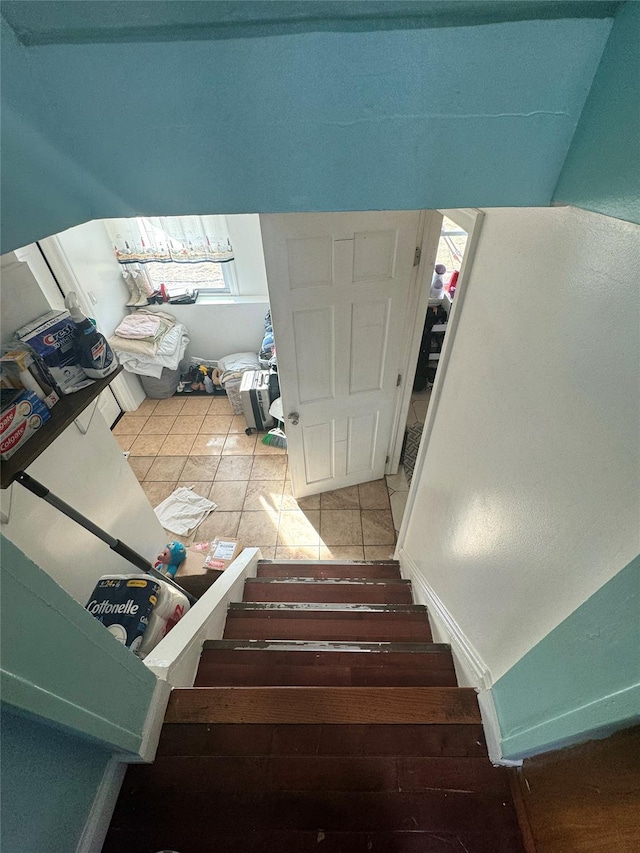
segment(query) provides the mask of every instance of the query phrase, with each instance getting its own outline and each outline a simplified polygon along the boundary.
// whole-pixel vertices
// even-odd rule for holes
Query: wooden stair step
[[[103,850],[158,850],[170,843],[171,848],[185,853],[211,850],[210,840],[203,845],[203,838],[215,839],[218,832],[228,832],[230,827],[241,827],[245,832],[300,831],[325,832],[380,832],[401,831],[449,833],[462,838],[467,833],[494,839],[493,853],[516,850],[522,853],[523,847],[500,847],[503,837],[510,840],[519,834],[514,808],[503,796],[444,791],[432,791],[417,793],[393,792],[303,791],[240,793],[219,793],[213,801],[210,793],[192,790],[177,776],[165,790],[150,784],[131,786],[127,774],[111,829],[117,838],[124,838],[114,832],[115,827],[137,829],[143,813],[146,834],[134,836],[143,839],[144,843],[108,848]]]
[[[371,853],[459,853],[523,853],[524,849],[518,834],[501,833],[500,837],[485,833],[444,833],[440,831],[337,832],[317,830],[310,831],[283,831],[215,832],[216,849],[222,853],[319,853]],[[179,849],[185,853],[208,853],[212,848],[202,841],[204,833],[192,829],[185,833],[171,827],[153,827],[146,831],[133,826],[119,827],[117,833],[108,834],[103,853],[120,853],[124,850],[140,850]]]
[[[436,646],[437,651],[422,654],[394,652],[388,654],[339,651],[285,651],[245,648],[238,649],[220,648],[207,648],[203,650],[194,686],[258,686],[263,685],[298,686],[453,686],[457,684],[451,653],[448,647]]]
[[[404,659],[407,664],[412,660],[412,655],[437,654],[451,656],[450,645],[429,642],[403,643],[381,641],[377,642],[302,640],[275,639],[271,640],[239,639],[223,639],[221,640],[204,640],[202,652],[210,650],[287,652],[320,654],[326,652],[364,655],[369,657],[373,654],[392,654],[403,657],[393,658],[399,660]]]
[[[404,604],[412,604],[411,581],[395,579],[367,579],[355,580],[351,578],[338,579],[300,578],[252,578],[245,582],[243,597],[244,602],[302,602]]]
[[[228,613],[224,631],[224,639],[258,639],[262,640],[279,639],[340,641],[366,641],[431,642],[432,636],[426,615],[407,612],[352,612],[274,611],[268,612],[257,610],[244,612],[237,610]]]
[[[233,723],[210,725],[205,722],[163,725],[157,755],[332,755],[339,756],[362,755],[411,756],[488,757],[482,724],[346,724],[260,724],[244,725]]]
[[[380,791],[417,793],[432,790],[509,795],[509,779],[505,768],[494,768],[486,757],[423,757],[365,756],[267,755],[263,756],[171,756],[157,757],[152,767],[140,765],[130,771],[129,782],[133,785],[149,785],[158,789],[169,789],[178,776],[190,790],[214,794],[234,792],[249,793],[288,791]]]
[[[385,687],[404,686],[457,686],[456,678],[453,672],[388,667],[361,667],[278,665],[223,664],[201,663],[194,686],[198,687],[217,686],[381,686]]]
[[[238,612],[245,613],[249,612],[291,614],[309,613],[320,614],[358,614],[381,613],[395,613],[415,615],[423,618],[427,612],[425,605],[405,604],[383,604],[312,602],[244,602],[230,602],[227,615],[231,616]]]
[[[172,691],[166,711],[165,724],[182,723],[272,723],[400,724],[479,723],[480,719],[476,694],[473,689],[452,687],[198,687],[194,688],[179,688]]]
[[[367,579],[378,578],[401,579],[400,567],[398,561],[362,562],[343,563],[322,561],[282,562],[259,561],[257,567],[257,577],[297,577],[301,576],[326,579],[337,578]]]

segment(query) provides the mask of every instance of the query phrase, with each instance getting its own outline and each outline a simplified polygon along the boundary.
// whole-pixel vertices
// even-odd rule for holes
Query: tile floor
[[[224,536],[240,538],[245,546],[260,546],[265,559],[388,559],[393,557],[397,528],[385,480],[381,480],[297,500],[292,496],[286,451],[262,444],[260,435],[246,436],[244,416],[233,416],[226,397],[216,397],[176,397],[158,401],[146,399],[135,412],[125,414],[112,430],[123,451],[129,451],[129,462],[153,507],[161,502],[179,485],[193,486],[193,490],[217,503],[217,508],[199,527],[189,541]],[[402,474],[396,476],[391,501],[397,493],[396,510],[402,502]]]

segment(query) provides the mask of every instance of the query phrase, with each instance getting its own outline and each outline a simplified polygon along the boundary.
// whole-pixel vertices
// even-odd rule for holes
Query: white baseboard
[[[476,689],[489,756],[492,763],[512,766],[522,764],[502,757],[502,737],[492,692],[493,680],[488,666],[456,620],[424,576],[415,562],[401,546],[396,554],[400,563],[403,577],[411,580],[416,602],[427,606],[431,620],[435,623],[443,641],[450,644],[459,680]]]
[[[76,853],[99,853],[101,852],[126,771],[126,764],[113,757],[107,764],[86,823],[76,849]]]

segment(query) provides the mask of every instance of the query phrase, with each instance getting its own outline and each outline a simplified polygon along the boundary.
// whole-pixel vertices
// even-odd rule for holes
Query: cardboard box
[[[0,458],[4,460],[9,459],[51,416],[48,409],[39,399],[36,394],[30,391],[24,391],[15,398],[0,414]]]
[[[211,541],[209,549],[203,556],[203,567],[208,570],[215,570],[224,571],[233,562],[243,549],[243,547],[239,540],[226,537],[220,537]]]

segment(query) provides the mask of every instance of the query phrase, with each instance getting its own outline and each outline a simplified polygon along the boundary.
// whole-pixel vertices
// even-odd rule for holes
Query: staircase
[[[155,763],[129,767],[102,853],[153,853],[162,849],[188,853],[469,853],[521,853],[525,851],[511,794],[509,770],[493,767],[488,759],[474,690],[457,687],[450,648],[433,642],[425,606],[413,605],[410,582],[401,579],[398,563],[279,563],[261,561],[256,576],[245,582],[243,601],[230,605],[223,640],[205,641],[194,687],[172,691]]]

